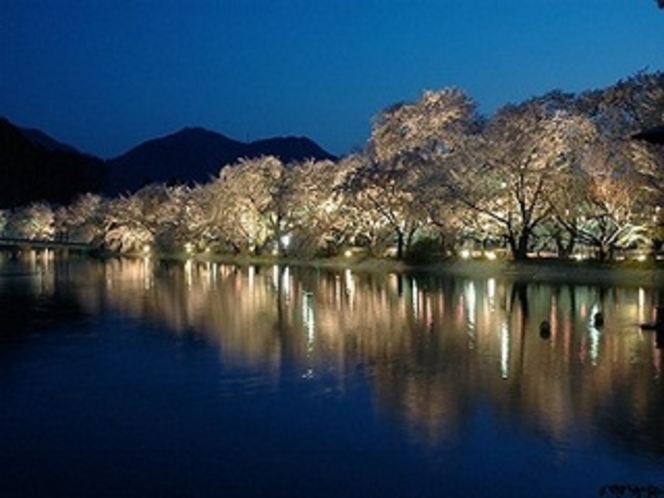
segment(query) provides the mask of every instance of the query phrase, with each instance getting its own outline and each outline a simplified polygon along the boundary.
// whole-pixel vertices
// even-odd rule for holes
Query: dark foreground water
[[[235,267],[210,264],[163,265],[146,260],[101,262],[33,257],[17,261],[0,257],[0,497],[305,496],[309,497],[392,496],[664,496],[664,412],[662,358],[654,332],[642,332],[637,324],[651,320],[653,307],[660,299],[657,289],[511,283],[493,279],[468,280],[263,267]],[[601,310],[605,326],[594,327],[592,317]],[[550,334],[539,333],[543,319],[551,324]]]

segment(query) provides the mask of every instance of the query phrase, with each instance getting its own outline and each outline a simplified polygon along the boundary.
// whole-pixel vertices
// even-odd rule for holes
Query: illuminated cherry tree
[[[664,76],[660,73],[639,73],[607,88],[585,92],[573,99],[572,105],[596,125],[597,133],[575,176],[566,182],[566,188],[559,193],[556,218],[560,225],[565,228],[568,241],[589,246],[599,259],[609,258],[618,249],[648,246],[656,236],[653,216],[658,213],[662,198],[662,184],[664,169],[664,156],[658,147],[630,138],[634,133],[661,122],[664,105]]]
[[[397,104],[379,114],[375,120],[364,161],[348,179],[347,188],[350,193],[370,204],[394,234],[397,258],[401,259],[411,246],[417,235],[431,224],[431,218],[428,208],[432,197],[427,195],[429,172],[439,166],[442,159],[463,146],[465,135],[476,125],[475,104],[461,90],[448,88],[438,91],[426,91],[417,102]]]
[[[14,238],[36,240],[53,240],[55,235],[55,215],[53,210],[50,205],[46,203],[39,202],[12,210],[7,218],[6,229],[7,236]]]
[[[292,226],[289,254],[308,257],[318,254],[332,255],[338,253],[347,240],[346,219],[343,215],[343,196],[339,195],[338,190],[345,178],[345,171],[332,161],[319,161],[310,160],[295,164],[289,165],[291,172],[291,188],[289,198]]]
[[[612,86],[575,95],[558,91],[502,108],[487,120],[477,115],[475,102],[456,87],[424,92],[415,102],[396,104],[377,114],[365,149],[336,161],[307,161],[286,165],[272,156],[244,160],[222,168],[218,177],[201,186],[151,184],[135,193],[108,200],[89,193],[68,206],[33,205],[4,212],[3,233],[24,238],[53,238],[90,244],[125,253],[152,248],[163,253],[193,252],[213,249],[220,252],[305,256],[338,254],[350,246],[361,246],[377,257],[390,253],[404,259],[422,250],[457,252],[468,242],[485,250],[498,246],[507,249],[515,259],[524,259],[534,252],[553,252],[565,257],[585,248],[601,259],[610,258],[617,250],[649,247],[664,242],[664,212],[664,148],[631,139],[637,133],[664,122],[664,74],[641,72]]]
[[[583,162],[583,169],[574,177],[575,188],[571,186],[567,192],[570,200],[564,207],[564,215],[557,211],[557,219],[567,230],[572,239],[592,249],[599,260],[605,260],[613,257],[617,249],[644,248],[650,244],[653,233],[655,207],[652,202],[654,191],[652,178],[637,167],[640,145],[626,140],[608,143],[606,139],[600,139],[593,146]]]
[[[130,196],[121,196],[110,201],[104,222],[104,236],[103,247],[111,251],[123,253],[141,251],[145,247],[153,246],[154,236],[146,225],[143,210],[143,204],[137,195]]]
[[[87,193],[81,196],[70,205],[60,208],[56,213],[57,237],[67,241],[95,245],[100,245],[103,240],[104,234],[104,221],[106,214],[106,202],[100,195]]]
[[[565,182],[564,178],[572,178],[583,150],[594,135],[595,129],[591,122],[582,116],[555,108],[548,99],[533,99],[517,106],[511,105],[502,108],[488,124],[482,139],[461,165],[458,161],[450,167],[442,181],[457,200],[497,229],[505,239],[515,259],[526,259],[538,228],[552,216],[551,200]]]
[[[272,249],[279,254],[283,254],[288,244],[292,225],[291,197],[292,191],[291,173],[278,158],[271,156],[264,156],[259,158],[241,160],[238,164],[223,167],[219,176],[210,187],[212,199],[213,218],[219,233],[226,243],[239,252],[260,253],[272,245]]]

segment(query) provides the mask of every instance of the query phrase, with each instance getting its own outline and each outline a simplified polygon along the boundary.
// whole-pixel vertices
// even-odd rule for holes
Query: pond
[[[102,261],[56,258],[48,253],[21,257],[0,256],[0,482],[5,496],[340,496],[636,496],[636,491],[664,497],[664,382],[657,333],[640,329],[639,324],[653,320],[653,311],[662,298],[657,288],[514,282],[493,278],[455,278],[430,275],[360,273],[351,269],[323,270],[302,267],[232,266],[210,263],[163,263],[147,259]],[[598,312],[604,316],[604,324],[594,322]]]

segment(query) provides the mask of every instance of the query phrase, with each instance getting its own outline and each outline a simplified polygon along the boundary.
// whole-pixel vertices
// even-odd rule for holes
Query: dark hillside
[[[158,182],[172,183],[179,182],[205,182],[219,170],[220,162],[231,161],[242,151],[243,144],[217,133],[200,128],[186,128],[176,133],[147,141],[133,148],[126,153],[109,161],[110,173],[108,192],[112,194],[135,190],[149,183]]]
[[[61,143],[45,133],[37,129],[25,128],[20,128],[21,131],[26,138],[32,143],[50,152],[56,151],[57,152],[80,153],[78,150],[71,146]]]
[[[337,159],[330,154],[313,141],[305,137],[277,137],[255,141],[250,143],[246,146],[245,157],[257,157],[263,155],[272,155],[279,158],[284,163],[303,161],[307,159],[330,160]]]
[[[56,147],[57,142],[46,135],[41,134],[40,141],[52,144],[50,146],[32,141],[23,130],[14,125],[4,118],[0,118],[0,196],[0,208],[8,208],[27,204],[37,201],[65,204],[70,202],[81,193],[102,191],[105,169],[105,163],[97,158],[79,153],[74,149],[63,145]]]
[[[280,137],[256,141],[248,144],[231,139],[221,134],[201,128],[184,128],[176,133],[144,142],[122,155],[109,161],[109,181],[107,191],[109,195],[135,191],[148,183],[204,183],[217,175],[223,166],[237,162],[240,158],[250,158],[265,155],[273,155],[278,157],[284,162],[300,161],[308,158],[319,159],[333,159],[334,157],[308,138],[298,137]]]

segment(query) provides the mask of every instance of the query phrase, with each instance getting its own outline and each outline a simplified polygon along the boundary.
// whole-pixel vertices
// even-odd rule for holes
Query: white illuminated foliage
[[[346,221],[346,230],[353,245],[366,247],[372,255],[382,255],[393,243],[393,236],[394,230],[390,223],[390,209],[392,200],[387,197],[381,198],[384,192],[382,184],[373,183],[371,172],[371,164],[364,154],[355,154],[344,159],[341,163],[346,172],[346,176],[343,184],[339,186],[338,191],[343,200],[342,205],[343,214]],[[391,187],[395,187],[394,182]]]
[[[421,161],[432,160],[437,156],[451,151],[462,144],[464,136],[474,125],[475,117],[475,104],[463,91],[453,88],[447,88],[439,91],[425,91],[417,102],[397,104],[380,113],[374,121],[369,146],[370,153],[375,162],[386,163],[408,156],[416,153]]]
[[[104,222],[106,206],[106,202],[101,196],[87,193],[81,196],[69,206],[59,209],[56,214],[56,222],[58,237],[71,242],[85,243],[95,245],[99,244],[103,241],[104,231]]]
[[[571,196],[563,215],[558,215],[558,219],[574,240],[593,249],[600,260],[608,259],[619,249],[643,247],[647,245],[653,226],[652,213],[654,209],[653,198],[652,178],[643,174],[634,158],[633,150],[640,145],[625,140],[610,142],[600,139],[593,146],[583,162],[583,170],[576,179],[577,189],[575,195]]]
[[[610,257],[619,249],[646,247],[655,235],[653,214],[661,202],[664,167],[664,156],[660,147],[631,139],[631,135],[644,129],[660,124],[664,116],[664,76],[660,73],[640,73],[607,88],[583,93],[574,100],[574,107],[595,124],[597,131],[596,136],[581,162],[581,168],[566,186],[556,210],[556,219],[563,228],[570,248],[577,244],[589,247],[600,260]]]
[[[33,203],[28,206],[19,208],[11,211],[7,219],[6,232],[8,236],[21,239],[40,240],[53,240],[55,233],[55,216],[51,206],[45,203]]]
[[[10,213],[8,210],[0,210],[0,235],[6,235],[7,231],[7,226],[8,220]]]
[[[423,181],[441,160],[461,148],[466,135],[475,125],[475,104],[459,89],[444,89],[440,91],[426,91],[417,102],[410,104],[398,104],[382,112],[375,120],[366,154],[356,157],[357,166],[347,180],[345,189],[358,205],[364,204],[364,213],[373,213],[372,219],[393,233],[390,245],[396,245],[396,254],[399,259],[406,254],[416,238],[432,225],[432,200],[437,197],[431,194],[431,183]],[[373,240],[384,240],[384,235],[374,227],[365,227],[364,232],[370,234]]]
[[[373,255],[395,254],[399,258],[418,254],[422,250],[457,252],[480,248],[483,254],[495,256],[494,249],[507,249],[517,260],[540,250],[570,257],[578,248],[604,259],[623,249],[644,248],[661,242],[664,195],[664,147],[631,139],[633,134],[664,122],[664,74],[643,72],[603,89],[574,94],[557,91],[502,108],[487,120],[477,116],[475,103],[463,91],[453,88],[424,92],[416,102],[393,105],[376,115],[366,149],[336,161],[307,161],[286,165],[273,156],[245,159],[221,169],[219,176],[205,185],[183,186],[150,185],[133,194],[107,200],[92,194],[83,195],[70,205],[55,209],[41,203],[0,213],[0,228],[4,235],[25,238],[54,238],[97,245],[119,252],[142,252],[147,247],[166,253],[195,253],[211,250],[247,254],[273,254],[305,257],[344,254],[350,246],[360,246]]]
[[[471,160],[451,168],[446,181],[455,198],[479,215],[505,238],[514,257],[518,259],[526,258],[532,245],[536,230],[553,215],[551,202],[574,174],[580,157],[595,133],[592,123],[584,117],[564,110],[552,108],[548,100],[532,100],[518,106],[507,106],[501,109],[487,126],[482,139],[470,156]]]
[[[179,252],[188,247],[190,252],[203,250],[207,248],[212,236],[209,228],[211,224],[211,217],[205,206],[205,190],[200,186],[190,187],[179,185],[166,189],[167,198],[163,200],[161,213],[156,225],[155,234],[155,244],[157,248],[171,252]]]
[[[581,113],[591,118],[598,128],[602,135],[610,139],[623,139],[633,134],[653,126],[661,125],[664,120],[664,73],[658,72],[654,73],[640,72],[635,75],[620,81],[606,88],[582,93],[574,100],[574,104]]]
[[[176,200],[173,196],[173,188],[160,184],[153,184],[147,186],[130,196],[122,196],[110,202],[106,214],[104,243],[111,250],[122,252],[135,252],[142,251],[145,246],[152,246],[157,242],[162,243],[170,238],[163,238],[164,233],[168,233],[179,220],[180,209]],[[164,244],[166,249],[172,249],[169,244]]]
[[[222,168],[219,177],[210,187],[214,212],[213,217],[223,240],[237,252],[260,252],[268,249],[268,245],[272,244],[282,254],[284,250],[282,243],[283,238],[292,228],[292,213],[290,207],[290,198],[292,189],[291,172],[278,158],[271,156],[264,156],[259,158],[243,160],[236,164]]]
[[[314,161],[310,160],[290,166],[292,187],[289,202],[292,215],[292,242],[289,249],[290,253],[307,257],[319,254],[336,254],[345,242],[345,220],[342,215],[342,197],[337,193],[337,189],[344,179],[342,169],[330,161]]]

